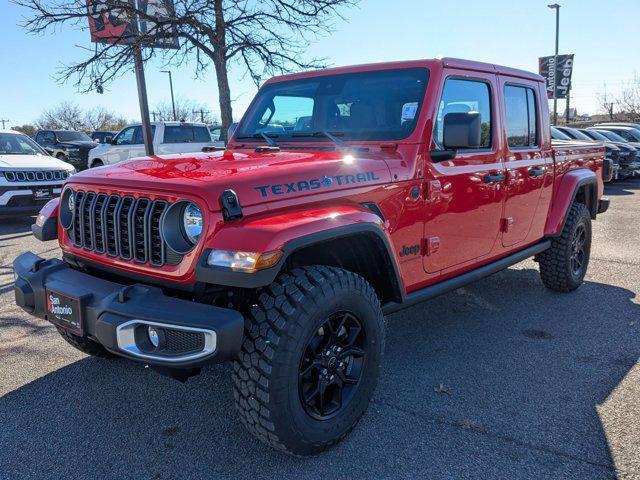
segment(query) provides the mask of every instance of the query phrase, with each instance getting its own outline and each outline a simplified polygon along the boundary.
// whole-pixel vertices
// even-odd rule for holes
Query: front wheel
[[[332,267],[312,266],[297,269],[281,275],[260,293],[257,303],[245,320],[245,338],[238,360],[234,362],[233,377],[235,404],[242,421],[251,433],[266,444],[294,455],[310,455],[318,453],[342,439],[356,424],[366,410],[377,383],[379,368],[384,347],[384,330],[382,310],[374,290],[363,278],[351,272]]]
[[[571,208],[560,236],[551,239],[551,247],[538,256],[541,277],[545,286],[553,291],[566,292],[573,291],[582,284],[588,267],[592,235],[592,229],[590,212],[584,204],[574,203]]]
[[[104,164],[101,160],[97,159],[93,161],[91,165],[91,168],[95,168],[99,167],[104,166]]]

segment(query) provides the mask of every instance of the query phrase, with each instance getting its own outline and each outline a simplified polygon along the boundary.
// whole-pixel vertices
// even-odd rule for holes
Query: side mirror
[[[462,112],[464,113],[454,112],[445,115],[443,125],[443,145],[447,149],[479,148],[481,145],[481,114],[478,112]]]

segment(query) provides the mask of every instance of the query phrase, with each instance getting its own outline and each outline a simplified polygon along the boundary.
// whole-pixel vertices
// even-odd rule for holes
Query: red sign
[[[122,44],[133,43],[135,39],[136,27],[133,13],[117,7],[124,4],[130,3],[133,8],[135,5],[133,0],[87,0],[88,15],[92,42],[115,44]]]

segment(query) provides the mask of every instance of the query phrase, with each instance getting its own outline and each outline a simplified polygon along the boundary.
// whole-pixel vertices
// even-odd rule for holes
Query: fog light
[[[156,328],[152,326],[148,326],[148,335],[150,343],[156,348],[159,346],[160,342],[160,335]]]

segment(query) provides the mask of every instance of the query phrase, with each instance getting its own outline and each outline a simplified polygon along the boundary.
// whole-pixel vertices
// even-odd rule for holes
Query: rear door
[[[514,246],[524,241],[531,229],[546,181],[552,173],[552,159],[547,155],[543,155],[541,147],[542,141],[541,133],[540,100],[537,95],[538,87],[536,82],[505,77],[500,78],[501,89],[504,96],[503,109],[503,118],[505,130],[506,157],[505,161],[506,173],[506,197],[504,209],[502,242],[503,246]]]
[[[425,235],[426,249],[424,258],[424,267],[427,272],[432,273],[486,256],[491,252],[499,237],[504,195],[504,167],[501,154],[501,124],[495,88],[496,76],[490,73],[449,70],[441,88],[442,93],[438,106],[431,146],[432,150],[442,149],[442,127],[445,115],[452,112],[463,112],[476,111],[481,114],[482,130],[481,148],[457,151],[455,159],[428,163]]]

